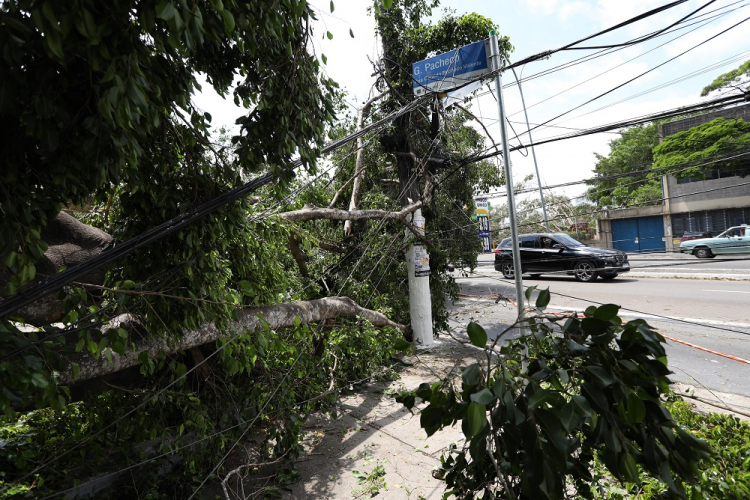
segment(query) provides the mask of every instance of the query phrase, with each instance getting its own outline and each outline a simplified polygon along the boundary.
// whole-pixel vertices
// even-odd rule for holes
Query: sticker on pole
[[[420,277],[429,276],[431,273],[429,263],[429,257],[428,253],[426,249],[420,245],[413,245],[415,274],[415,277]]]
[[[445,92],[479,79],[491,71],[488,57],[490,53],[489,40],[482,40],[430,58],[412,64],[412,71],[414,94],[418,96],[430,92]]]

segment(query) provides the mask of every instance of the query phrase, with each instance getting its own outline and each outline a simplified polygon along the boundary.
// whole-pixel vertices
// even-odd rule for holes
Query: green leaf
[[[354,38],[354,34],[351,28],[349,30],[350,37],[353,38]]]
[[[482,432],[487,425],[486,410],[485,405],[475,402],[470,402],[467,413],[468,427],[470,435],[466,437],[473,437]]]
[[[543,309],[549,304],[550,300],[550,295],[549,288],[540,291],[536,301],[536,309]]]
[[[472,401],[479,403],[486,406],[492,403],[495,398],[492,392],[489,389],[485,388],[480,391],[470,395],[471,402]]]
[[[636,395],[635,393],[631,392],[627,398],[627,405],[626,405],[628,417],[631,423],[639,423],[643,421],[645,417],[646,413],[645,406],[641,398]]]
[[[554,397],[555,392],[547,389],[539,389],[532,394],[528,401],[528,408],[533,409],[540,406]]]
[[[410,350],[412,348],[412,344],[401,337],[400,337],[395,341],[393,346],[396,351],[403,352]]]
[[[33,385],[39,388],[44,388],[48,386],[49,382],[41,373],[37,372],[33,372],[31,376],[31,381]]]
[[[383,0],[383,6],[385,10],[391,9],[392,5],[392,0]]]
[[[592,413],[591,407],[587,399],[580,395],[575,395],[571,397],[571,401],[575,403],[576,407],[576,412],[580,415],[586,417],[590,417]]]
[[[15,263],[17,259],[18,254],[16,252],[12,251],[6,255],[4,263],[5,263],[6,267],[11,268],[12,268]]]
[[[131,280],[126,280],[124,281],[123,281],[120,287],[120,289],[125,290],[133,289],[135,286],[135,282]]]
[[[529,301],[531,300],[531,297],[534,291],[538,287],[535,285],[528,287],[525,292],[525,296],[528,302]]]
[[[169,1],[161,1],[156,6],[156,17],[166,21],[168,21],[175,17],[176,11],[173,4]]]
[[[579,420],[576,414],[576,406],[574,402],[569,402],[564,406],[559,414],[560,420],[564,427],[567,432],[571,432],[574,427],[575,427],[575,423]]]
[[[615,318],[619,312],[620,306],[613,304],[604,304],[596,309],[593,314],[593,317],[605,321],[609,321]]]
[[[321,54],[321,59],[323,63],[323,64],[327,64],[327,56],[325,54]]]
[[[465,369],[462,374],[462,379],[464,384],[468,386],[475,386],[479,384],[482,374],[481,368],[476,362]]]
[[[638,473],[638,469],[634,460],[632,456],[628,453],[624,453],[620,461],[620,471],[625,479],[629,482],[636,484],[640,484],[640,478]]]
[[[333,37],[333,34],[329,31],[326,32],[326,36],[330,41]]]
[[[330,3],[330,12],[333,13],[335,9],[334,2],[331,0]]]
[[[478,324],[472,321],[469,324],[467,328],[467,332],[472,344],[478,347],[485,347],[488,337],[486,331]]]
[[[229,10],[224,10],[220,13],[222,13],[224,23],[225,31],[229,32],[233,31],[235,27],[235,21],[234,17]]]
[[[71,365],[71,370],[72,380],[76,380],[80,372],[80,366],[76,363],[72,362]]]
[[[589,366],[585,369],[593,375],[599,381],[599,385],[604,388],[608,387],[614,383],[614,379],[612,373],[608,370],[601,366]]]

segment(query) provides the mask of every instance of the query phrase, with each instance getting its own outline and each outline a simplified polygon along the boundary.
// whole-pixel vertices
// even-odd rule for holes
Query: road
[[[635,271],[630,276],[623,275],[610,282],[579,283],[569,276],[554,276],[524,279],[524,286],[536,285],[540,289],[549,288],[552,296],[548,309],[555,311],[580,311],[593,304],[613,303],[620,305],[623,319],[644,318],[663,335],[668,337],[667,349],[673,380],[721,392],[750,396],[750,364],[707,352],[703,348],[750,361],[750,267],[745,259],[727,260],[707,265],[722,265],[710,272],[684,273],[697,278],[641,277],[637,268],[643,263],[666,264],[665,259],[630,259]],[[499,294],[515,301],[515,289],[513,280],[506,280],[490,266],[481,264],[471,276],[458,278],[462,291],[474,299],[470,315],[473,320],[498,323],[491,326],[490,333],[496,334],[513,321],[516,312],[512,308],[481,297],[490,294]],[[725,274],[742,277],[742,281],[716,278]],[[456,326],[463,328],[466,322],[457,321]]]

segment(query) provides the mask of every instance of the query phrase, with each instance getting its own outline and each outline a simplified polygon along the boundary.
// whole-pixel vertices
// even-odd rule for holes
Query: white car
[[[731,227],[715,237],[696,239],[683,242],[679,245],[681,253],[690,253],[699,258],[712,258],[719,254],[750,253],[750,226],[746,224],[739,226]]]

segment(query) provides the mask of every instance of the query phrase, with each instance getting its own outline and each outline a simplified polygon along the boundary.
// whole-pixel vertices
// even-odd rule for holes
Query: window
[[[539,241],[538,237],[530,236],[522,236],[520,239],[520,248],[539,248]]]

